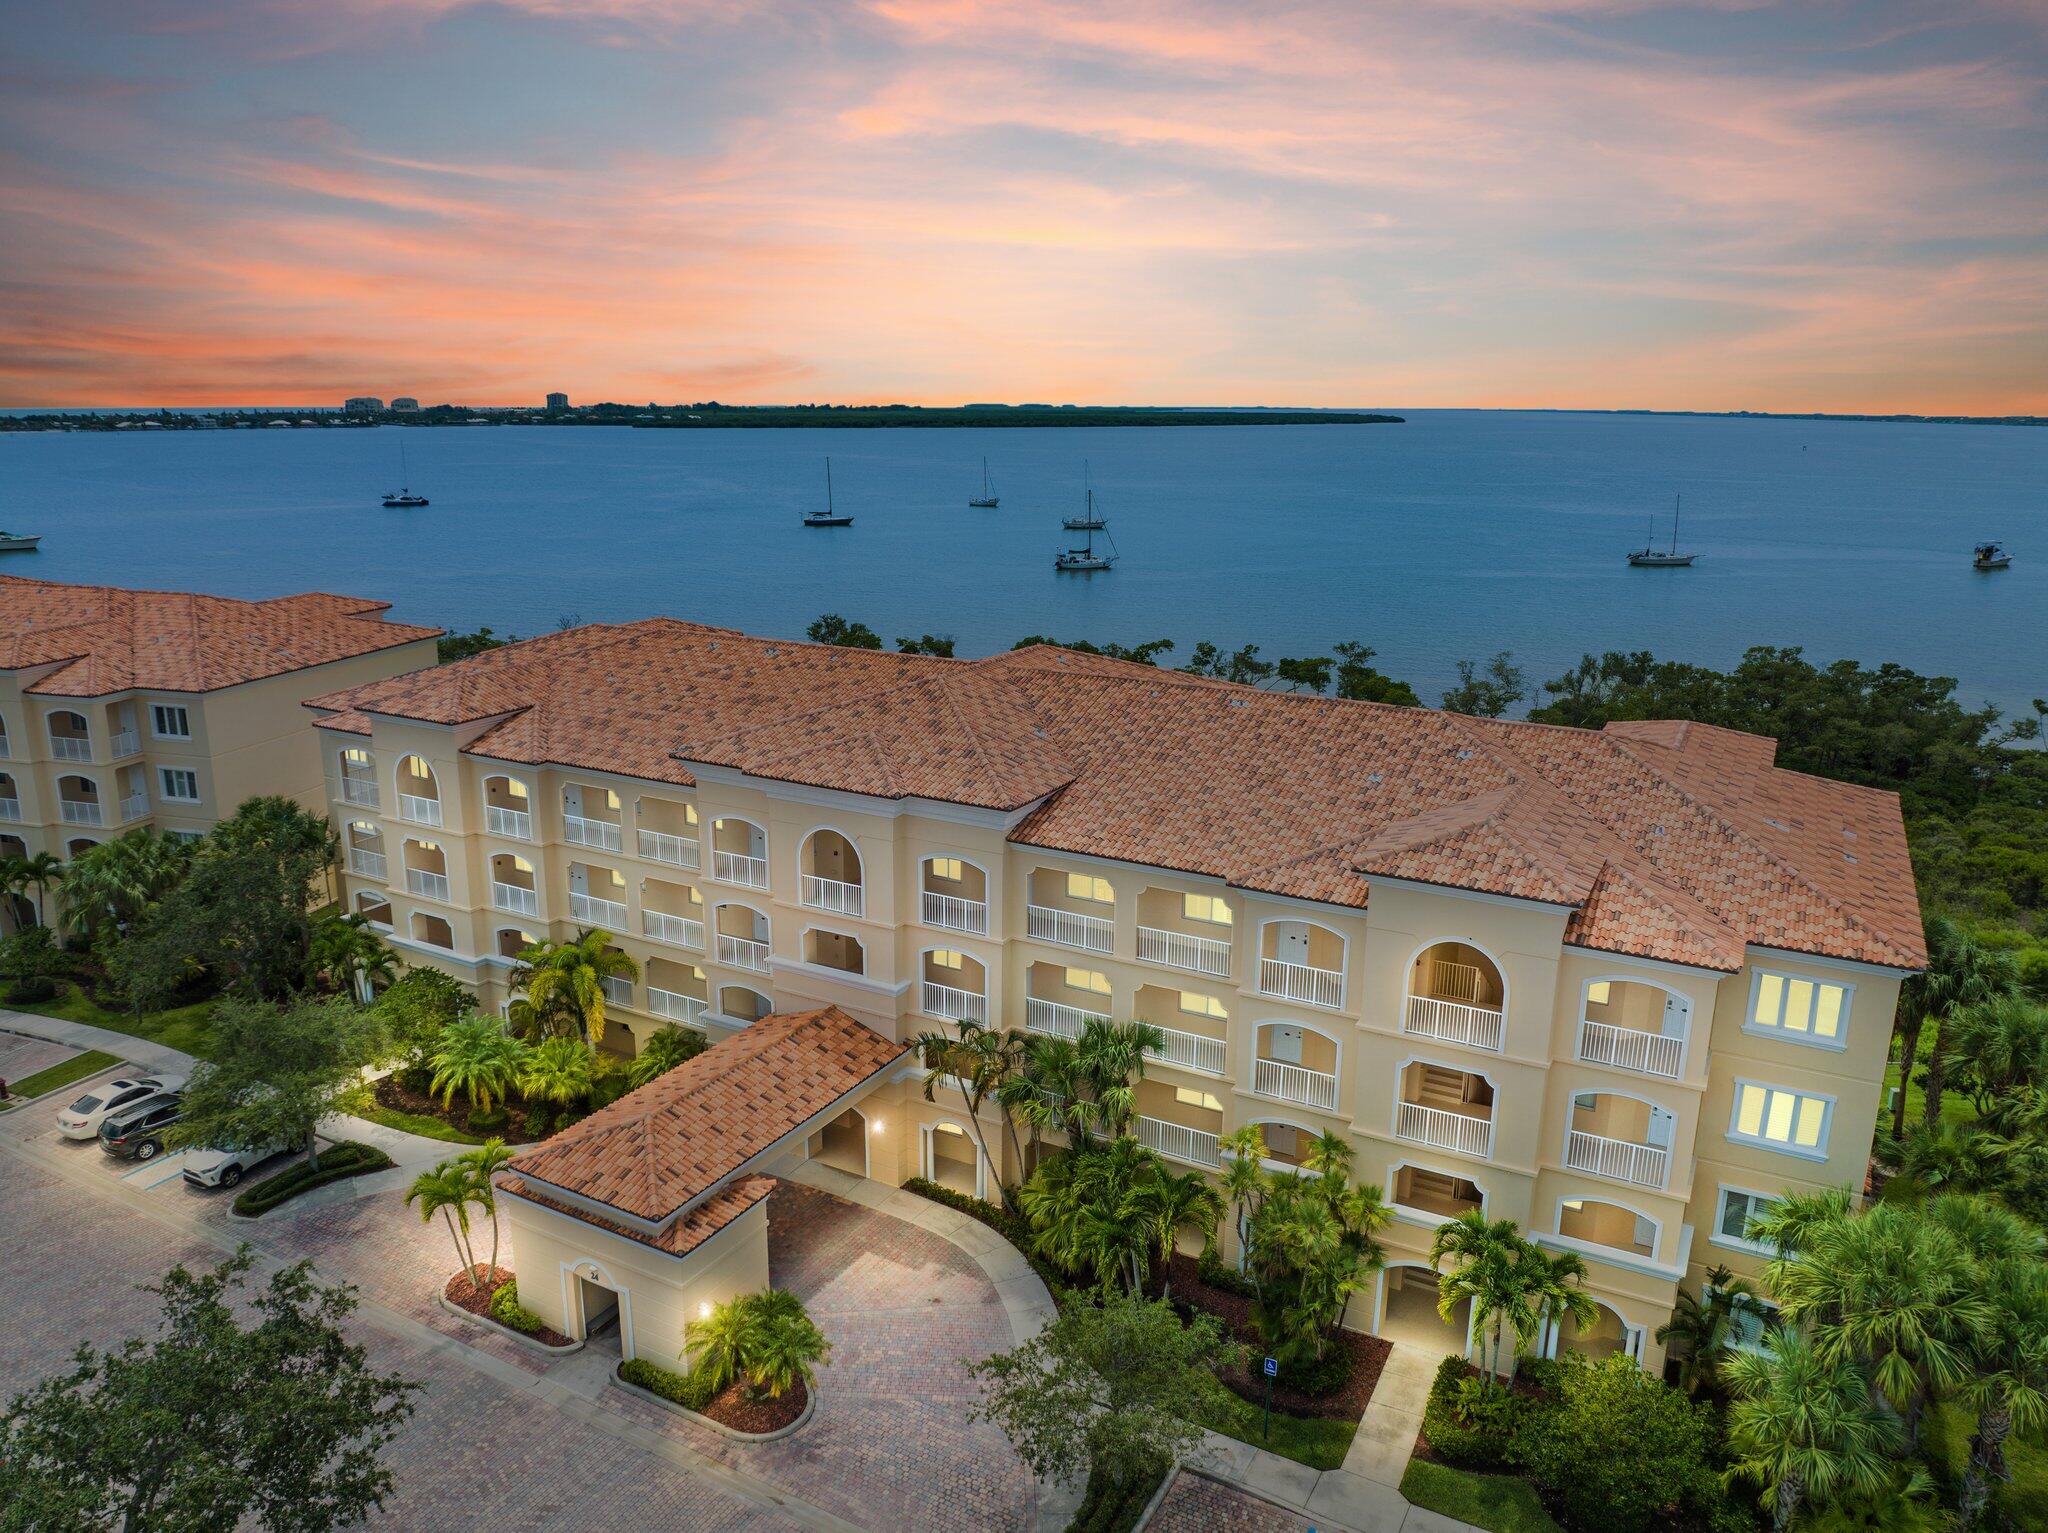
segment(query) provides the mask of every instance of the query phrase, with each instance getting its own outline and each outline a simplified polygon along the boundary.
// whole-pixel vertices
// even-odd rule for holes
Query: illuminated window
[[[1108,976],[1100,972],[1067,967],[1064,971],[1065,984],[1070,988],[1107,996],[1112,992]]]
[[[1179,1009],[1185,1013],[1227,1021],[1227,1011],[1222,1001],[1213,997],[1197,993],[1184,991],[1179,993]]]
[[[1211,1093],[1198,1089],[1183,1087],[1175,1087],[1176,1101],[1181,1105],[1221,1113],[1222,1107],[1219,1099]]]
[[[1824,1158],[1832,1103],[1826,1098],[1792,1090],[1738,1081],[1728,1137],[1815,1158]]]
[[[928,864],[933,878],[941,881],[960,882],[964,879],[964,867],[961,859],[952,857],[936,857],[929,860]]]
[[[606,788],[604,795],[606,806],[609,810],[616,811],[620,810],[622,802],[617,792]]]
[[[1113,888],[1107,879],[1083,873],[1067,873],[1066,878],[1066,888],[1068,896],[1075,899],[1097,903],[1112,904],[1114,900]]]
[[[1842,1043],[1849,1003],[1849,986],[1759,971],[1756,976],[1754,1000],[1747,1030],[1780,1036],[1791,1041],[1837,1045]]]
[[[928,961],[935,967],[958,971],[964,968],[965,955],[955,950],[935,950],[927,955]]]
[[[1587,989],[1587,1000],[1589,1004],[1605,1006],[1610,1003],[1611,983],[1603,980],[1590,983]]]
[[[1188,893],[1183,895],[1183,912],[1187,919],[1223,926],[1229,926],[1233,923],[1231,909],[1223,899],[1207,894]]]

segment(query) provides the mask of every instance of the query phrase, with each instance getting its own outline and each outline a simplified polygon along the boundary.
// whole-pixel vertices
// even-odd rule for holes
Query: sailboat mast
[[[1682,501],[1682,492],[1675,495],[1674,504],[1674,521],[1671,551],[1675,556],[1678,540],[1678,527],[1680,508]]]
[[[829,455],[826,461],[826,471],[828,490],[828,516],[833,510],[833,497],[831,467]]]

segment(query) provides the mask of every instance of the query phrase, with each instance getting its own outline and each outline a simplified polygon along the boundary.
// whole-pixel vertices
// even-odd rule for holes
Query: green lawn
[[[2048,1440],[2038,1436],[2030,1441],[2016,1436],[2008,1439],[2004,1449],[2012,1480],[1994,1490],[1993,1504],[2022,1533],[2048,1533]],[[1928,1411],[1922,1437],[1923,1454],[1937,1479],[1952,1484],[1960,1478],[1969,1456],[1969,1441],[1975,1427],[1975,1415],[1957,1402],[1945,1401]]]
[[[1409,1463],[1400,1487],[1403,1496],[1415,1505],[1499,1533],[1562,1533],[1528,1482],[1518,1476],[1475,1473],[1415,1458]]]
[[[1966,1094],[1946,1088],[1943,1092],[1942,1115],[1944,1121],[1959,1124],[1973,1122],[1980,1116],[1972,1098]],[[1908,1086],[1906,1094],[1907,1112],[1906,1122],[1908,1130],[1922,1121],[1925,1109],[1925,1094],[1917,1078],[1927,1062],[1928,1052],[1923,1046],[1920,1060],[1915,1069],[1915,1080]],[[1898,1084],[1898,1066],[1895,1059],[1888,1063],[1884,1080],[1884,1090],[1880,1097],[1880,1133],[1889,1133],[1892,1119],[1890,1111],[1882,1106],[1889,1098],[1890,1090]]]
[[[353,1115],[372,1123],[421,1136],[456,1144],[479,1145],[485,1143],[485,1136],[470,1134],[437,1118],[373,1104]]]
[[[207,1001],[176,1009],[137,1016],[131,1013],[108,1011],[98,1006],[76,986],[66,983],[58,997],[46,1002],[22,1006],[13,1009],[80,1022],[141,1038],[203,1058],[209,1057],[212,1047],[211,1015],[215,1002]]]
[[[9,1083],[9,1090],[13,1096],[25,1101],[98,1073],[121,1062],[116,1056],[98,1051],[88,1051],[73,1058]]]
[[[1248,1443],[1323,1471],[1341,1467],[1356,1431],[1357,1422],[1287,1416],[1277,1411],[1272,1414],[1270,1438],[1262,1430],[1262,1407],[1243,1399],[1219,1383],[1214,1383],[1206,1398],[1196,1401],[1189,1418],[1223,1435]]]

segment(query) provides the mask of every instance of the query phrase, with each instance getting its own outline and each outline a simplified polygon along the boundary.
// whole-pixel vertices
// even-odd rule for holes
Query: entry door
[[[1294,1026],[1276,1025],[1268,1028],[1270,1057],[1279,1062],[1298,1066],[1302,1063],[1303,1051],[1303,1029]]]
[[[1307,925],[1297,922],[1283,922],[1275,924],[1275,958],[1285,962],[1306,966],[1309,961],[1309,937]]]
[[[1653,1106],[1650,1111],[1647,1135],[1648,1143],[1658,1147],[1669,1148],[1672,1142],[1675,1126],[1675,1115],[1667,1109]]]
[[[1687,1033],[1690,1009],[1690,1002],[1681,996],[1666,991],[1661,1026],[1662,1034],[1667,1037],[1683,1037]]]

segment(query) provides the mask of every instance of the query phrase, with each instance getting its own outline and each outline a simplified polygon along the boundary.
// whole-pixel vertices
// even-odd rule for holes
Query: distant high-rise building
[[[551,413],[559,413],[566,412],[569,408],[569,399],[565,392],[549,392],[546,397],[546,409]]]
[[[408,396],[402,396],[391,399],[390,408],[393,412],[416,412],[419,408],[419,404],[416,398]]]
[[[359,415],[381,413],[385,407],[382,399],[374,396],[357,396],[346,399],[343,408],[346,415]]]

